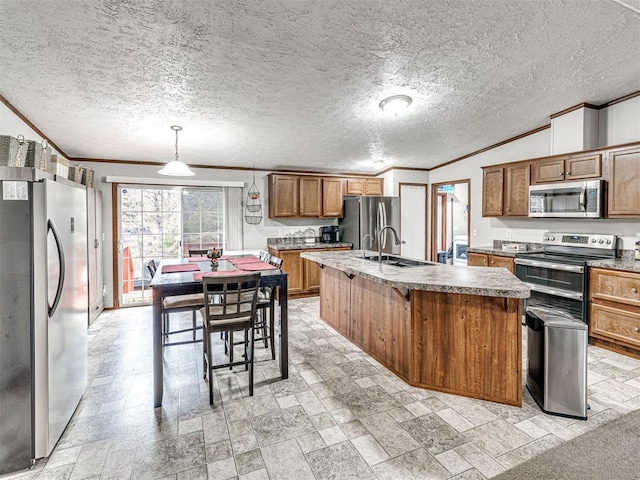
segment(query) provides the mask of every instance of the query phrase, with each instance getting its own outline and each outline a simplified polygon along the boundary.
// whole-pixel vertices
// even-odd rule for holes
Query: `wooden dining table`
[[[158,268],[150,284],[153,292],[153,369],[154,391],[154,407],[162,406],[163,390],[163,353],[162,334],[163,298],[170,296],[198,293],[203,293],[202,283],[197,274],[215,271],[223,271],[238,270],[238,266],[233,265],[230,260],[241,257],[246,258],[249,254],[242,254],[220,259],[215,269],[208,259],[195,259],[204,261],[174,260],[165,260]],[[279,356],[281,379],[288,379],[288,314],[287,273],[279,269],[261,270],[260,287],[267,287],[277,289],[278,301],[280,309],[279,330]],[[180,265],[178,264],[194,265],[193,270],[173,273],[162,273],[162,266],[167,265]],[[256,262],[260,260],[256,256]]]

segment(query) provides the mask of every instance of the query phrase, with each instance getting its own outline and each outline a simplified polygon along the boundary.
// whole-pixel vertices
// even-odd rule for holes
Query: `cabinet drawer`
[[[591,308],[590,327],[590,334],[598,337],[602,337],[638,347],[640,347],[640,312],[636,312],[597,304],[592,304]]]
[[[590,292],[592,299],[604,300],[623,303],[629,305],[636,306],[640,306],[640,274],[628,272],[595,269],[591,269]]]

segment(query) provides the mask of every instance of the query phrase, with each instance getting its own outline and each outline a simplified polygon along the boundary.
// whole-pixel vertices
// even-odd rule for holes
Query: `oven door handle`
[[[533,291],[534,291],[551,295],[582,301],[583,299],[583,294],[579,292],[574,292],[558,289],[556,289],[540,285],[529,283],[524,283]]]
[[[577,273],[584,273],[584,267],[582,266],[570,265],[539,261],[521,258],[515,258],[515,264],[520,265],[528,266],[545,268],[553,270],[558,270]]]

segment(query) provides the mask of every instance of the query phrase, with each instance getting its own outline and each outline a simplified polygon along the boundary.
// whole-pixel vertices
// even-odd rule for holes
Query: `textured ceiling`
[[[181,124],[180,158],[190,164],[373,173],[372,157],[382,157],[387,166],[428,168],[548,123],[549,115],[583,102],[599,104],[640,90],[640,16],[632,11],[640,1],[588,0],[266,0],[152,0],[0,0],[0,93],[70,156],[145,161],[171,161],[174,141],[170,125]],[[384,97],[402,92],[414,98],[405,115],[388,117],[377,106]]]

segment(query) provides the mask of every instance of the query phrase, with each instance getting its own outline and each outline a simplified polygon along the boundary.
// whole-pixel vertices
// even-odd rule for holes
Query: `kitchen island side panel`
[[[412,384],[426,388],[519,406],[522,401],[522,372],[521,357],[522,331],[518,308],[519,300],[439,292],[413,291],[414,371]]]

